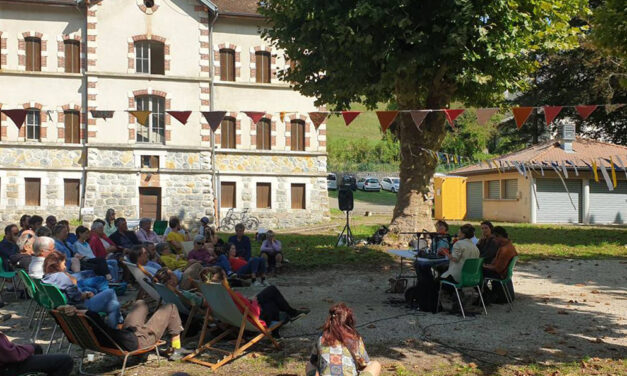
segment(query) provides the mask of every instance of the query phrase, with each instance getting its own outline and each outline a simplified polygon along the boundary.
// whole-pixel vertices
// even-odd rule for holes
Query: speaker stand
[[[336,244],[336,247],[338,247],[341,240],[344,235],[346,236],[346,246],[350,246],[354,245],[354,241],[351,228],[350,225],[349,219],[349,215],[350,211],[346,211],[346,223],[341,233],[338,237]]]

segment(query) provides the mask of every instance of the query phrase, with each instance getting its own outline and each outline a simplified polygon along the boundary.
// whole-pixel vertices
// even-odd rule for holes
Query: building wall
[[[500,174],[496,173],[490,174],[467,176],[467,183],[474,182],[484,182],[483,218],[490,220],[508,222],[530,222],[531,218],[531,184],[529,179],[526,179],[517,172],[505,172]],[[495,200],[486,198],[485,187],[486,182],[492,180],[502,180],[504,179],[517,179],[518,183],[518,197],[515,199],[503,199]]]

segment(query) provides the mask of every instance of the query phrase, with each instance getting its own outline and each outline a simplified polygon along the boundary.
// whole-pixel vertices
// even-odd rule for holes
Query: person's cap
[[[200,235],[196,235],[194,238],[194,242],[197,243],[203,243],[204,245],[205,240],[204,236]]]
[[[200,221],[205,224],[208,224],[210,222],[209,218],[205,216],[206,217],[203,217]]]

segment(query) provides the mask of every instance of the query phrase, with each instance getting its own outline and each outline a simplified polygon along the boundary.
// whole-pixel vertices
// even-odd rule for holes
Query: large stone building
[[[325,124],[316,130],[306,113],[316,111],[311,98],[303,97],[277,78],[277,72],[290,65],[283,53],[272,48],[258,35],[264,21],[256,12],[256,0],[10,0],[0,0],[0,109],[28,109],[24,125],[19,129],[5,113],[0,117],[0,222],[16,221],[22,213],[54,214],[67,219],[103,217],[107,208],[115,208],[119,216],[164,218],[176,214],[191,222],[203,216],[224,216],[229,208],[249,208],[265,227],[283,227],[322,221],[328,217]],[[228,112],[214,136],[200,111],[223,110]],[[192,111],[186,126],[165,112],[169,110]],[[128,111],[151,110],[145,127]],[[266,112],[256,125],[242,111]],[[112,115],[90,111],[113,111]]]

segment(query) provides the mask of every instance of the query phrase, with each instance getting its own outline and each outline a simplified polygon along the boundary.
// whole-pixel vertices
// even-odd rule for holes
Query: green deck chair
[[[153,230],[157,235],[161,236],[164,234],[168,224],[168,222],[166,221],[157,220],[159,221],[155,221],[153,225]]]
[[[0,256],[0,295],[4,291],[4,287],[6,280],[11,280],[13,284],[13,289],[15,296],[16,300],[18,299],[17,290],[17,280],[16,275],[18,274],[14,271],[9,271],[5,270],[3,263],[3,260]]]
[[[467,259],[462,267],[461,282],[455,283],[449,281],[443,280],[440,281],[440,290],[438,296],[438,300],[436,308],[436,311],[439,310],[441,293],[443,284],[449,285],[454,287],[463,317],[465,318],[465,314],[459,293],[459,289],[467,287],[476,287],[485,313],[487,316],[487,311],[482,297],[481,288],[483,277],[483,271],[482,267],[484,259],[482,258],[476,258],[474,259]]]
[[[500,283],[510,307],[510,312],[513,308],[512,301],[512,297],[510,297],[508,289],[504,286],[513,278],[513,270],[517,261],[518,256],[514,256],[510,262],[507,271],[507,275],[504,279],[500,279],[491,277],[485,277],[483,281],[483,286],[488,281],[492,281],[493,285],[496,282]]]
[[[178,295],[169,289],[164,285],[159,283],[155,283],[149,282],[159,294],[163,303],[169,304],[173,304],[177,307],[179,314],[186,315],[187,317],[183,333],[181,335],[181,341],[184,340],[188,332],[190,325],[194,318],[197,318],[198,308],[192,301],[192,308],[190,309],[186,306]]]
[[[41,283],[41,288],[48,298],[50,302],[50,309],[56,309],[56,308],[67,304],[67,299],[64,293],[60,291],[58,287],[50,284]],[[58,325],[55,323],[53,327],[53,330],[46,350],[46,354],[49,353]]]

